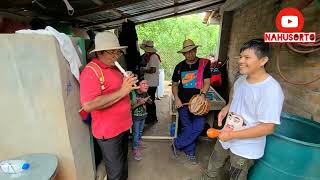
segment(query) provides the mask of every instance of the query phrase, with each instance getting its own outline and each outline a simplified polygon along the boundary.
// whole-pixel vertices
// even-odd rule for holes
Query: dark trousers
[[[178,109],[180,121],[181,121],[181,132],[178,136],[176,140],[174,142],[175,145],[178,149],[183,151],[188,155],[194,156],[195,155],[196,145],[196,141],[199,136],[201,133],[204,127],[205,117],[203,116],[198,116],[193,114],[189,111],[188,106],[184,106]]]
[[[99,145],[101,149],[106,168],[107,175],[107,179],[110,180],[127,180],[128,178],[128,162],[127,158],[128,150],[128,132],[126,131],[113,138],[107,139],[101,140],[103,139],[97,139]]]
[[[156,108],[155,99],[155,95],[157,88],[158,87],[149,87],[148,92],[147,92],[150,97],[152,101],[152,103],[151,104],[147,103],[146,102],[146,106],[147,110],[146,108],[148,114],[145,122],[146,124],[151,123],[157,122],[158,120],[156,114]]]
[[[207,169],[203,172],[202,177],[198,179],[205,180],[227,179],[224,172],[224,167],[226,163],[228,158],[230,159],[230,165],[229,172],[230,180],[247,180],[248,171],[253,164],[254,160],[245,158],[234,154],[228,149],[224,149],[219,141],[217,141],[214,148],[214,151],[210,157],[209,162]]]
[[[103,158],[102,154],[101,149],[96,138],[93,138],[94,149],[95,161],[96,168],[97,168],[99,164],[100,164],[103,159]]]

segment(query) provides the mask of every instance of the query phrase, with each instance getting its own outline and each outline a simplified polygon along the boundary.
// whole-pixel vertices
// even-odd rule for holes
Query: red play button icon
[[[298,9],[294,8],[284,8],[277,14],[276,21],[276,25],[279,32],[287,32],[285,33],[299,32],[301,31],[304,25],[304,18],[302,14]]]

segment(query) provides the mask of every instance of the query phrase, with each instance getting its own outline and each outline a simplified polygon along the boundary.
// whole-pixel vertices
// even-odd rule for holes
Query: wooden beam
[[[79,17],[75,18],[80,21],[86,22],[87,23],[92,21],[85,18]]]
[[[150,22],[167,18],[178,16],[194,13],[194,12],[207,8],[218,5],[222,4],[227,1],[226,0],[222,0],[222,1],[215,2],[210,4],[193,9],[185,11],[179,13],[179,12],[175,14],[173,13],[156,18],[151,19],[146,21],[136,22],[135,23],[136,25]],[[100,28],[96,29],[95,30],[99,31],[108,29],[112,29],[118,27],[121,23],[123,21],[118,20],[118,23],[108,26],[109,23],[110,24],[115,21],[113,21],[108,23],[101,23],[98,25],[104,25],[109,27],[104,28]],[[87,27],[89,27],[90,26],[85,26]],[[84,26],[80,26],[83,27],[85,27]]]
[[[114,14],[114,15],[119,17],[123,17],[123,18],[127,16],[127,15],[123,13],[119,10],[115,9],[109,9],[111,10],[107,10],[109,11]],[[87,18],[80,16],[76,16],[78,17],[75,17],[75,19],[83,21],[86,23],[91,23],[89,22],[94,23],[98,21],[84,20]],[[99,6],[103,6],[104,4],[105,3],[101,0],[90,0]],[[68,16],[70,17],[66,19],[68,20],[72,20],[73,17],[74,19],[73,15],[72,17]]]
[[[251,2],[251,0],[228,0],[225,4],[221,6],[220,10],[220,14],[222,15],[224,11],[232,11],[238,8],[242,7],[247,4]]]
[[[119,12],[113,9],[112,9],[108,11],[112,12],[111,13],[117,16],[118,16],[122,17],[123,15]]]
[[[180,7],[175,7],[174,10],[174,14],[176,14],[178,12],[179,8]],[[179,0],[174,0],[174,5],[175,5],[179,3]]]
[[[186,5],[191,4],[202,0],[192,0],[194,1],[189,1],[176,4],[169,6],[164,7],[156,9],[157,10],[153,10],[147,11],[133,15],[130,15],[125,18],[133,18],[138,17],[142,15],[154,13],[160,11],[166,10],[171,8],[175,8],[177,7]],[[105,22],[107,21],[103,20],[99,22],[95,22],[83,25],[82,27],[88,27],[98,25],[103,23],[107,23]],[[122,18],[117,18],[119,19],[115,19],[112,21],[118,21],[124,19]]]
[[[126,14],[122,13],[123,12],[117,9],[110,9],[109,11],[115,15],[115,16],[119,16],[121,17],[128,16]],[[105,3],[101,0],[90,0],[93,2],[99,6],[105,5],[103,4]],[[77,19],[79,19],[78,17]],[[82,19],[84,19],[83,17]]]
[[[122,18],[127,18],[129,15],[125,13],[124,13],[121,11],[117,9],[111,9],[110,12],[117,16],[120,16]]]
[[[3,0],[1,1],[0,2],[0,9],[5,9],[14,7],[14,4],[8,0]]]
[[[81,12],[76,12],[76,10],[73,16],[72,16],[73,18],[83,16],[85,16],[99,12],[113,9],[130,4],[133,4],[139,2],[144,1],[146,0],[123,0],[116,3],[113,3],[112,0],[108,0],[107,3],[105,3],[102,5],[95,8],[92,8],[80,11]],[[71,18],[67,16],[63,18],[66,18],[70,19]]]
[[[1,0],[0,3],[0,9],[16,8],[23,8],[23,7],[31,4],[31,0]]]
[[[33,18],[30,17],[27,17],[22,15],[18,13],[9,12],[4,10],[1,10],[0,8],[0,18],[1,16],[5,17],[10,18],[23,22],[29,21]]]
[[[105,3],[103,1],[99,0],[91,0],[92,2],[99,6],[101,6]]]
[[[145,140],[172,140],[176,137],[166,136],[142,136],[141,138]]]

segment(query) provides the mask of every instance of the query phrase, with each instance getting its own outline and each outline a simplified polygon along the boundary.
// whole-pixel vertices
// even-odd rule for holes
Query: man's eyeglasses
[[[123,51],[118,49],[114,49],[116,50],[109,50],[103,51],[109,54],[111,54],[122,55],[123,53]]]

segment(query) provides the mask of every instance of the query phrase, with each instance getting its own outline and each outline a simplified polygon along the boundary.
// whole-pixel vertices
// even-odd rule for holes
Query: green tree
[[[177,64],[184,59],[183,55],[176,52],[182,48],[182,44],[185,39],[192,39],[195,43],[195,44],[199,45],[197,56],[200,57],[207,57],[211,54],[215,53],[218,41],[219,31],[219,25],[212,25],[208,26],[202,23],[203,18],[201,14],[195,14],[191,15],[165,19],[139,25],[136,28],[138,35],[139,40],[139,44],[144,40],[154,40],[156,48],[161,57],[162,62],[161,67],[165,69],[165,74],[166,80],[170,80],[174,69]]]

